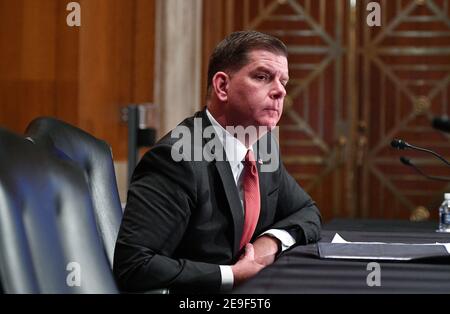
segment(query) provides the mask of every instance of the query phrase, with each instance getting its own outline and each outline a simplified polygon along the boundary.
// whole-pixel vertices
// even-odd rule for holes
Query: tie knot
[[[248,150],[245,156],[245,163],[250,164],[254,164],[256,160],[255,161],[255,157],[254,154],[252,150]]]

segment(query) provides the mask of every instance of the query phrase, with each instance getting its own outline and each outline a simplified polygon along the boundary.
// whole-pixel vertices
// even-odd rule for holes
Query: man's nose
[[[286,96],[286,91],[284,85],[280,82],[275,80],[271,91],[270,92],[270,97],[273,99],[280,99]]]

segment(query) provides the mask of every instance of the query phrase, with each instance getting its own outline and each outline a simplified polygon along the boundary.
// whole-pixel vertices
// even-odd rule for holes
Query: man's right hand
[[[252,244],[248,243],[245,247],[245,251],[243,255],[242,255],[237,263],[231,267],[233,273],[234,279],[234,287],[244,282],[250,278],[254,276],[266,266],[257,263],[255,260],[254,248]]]

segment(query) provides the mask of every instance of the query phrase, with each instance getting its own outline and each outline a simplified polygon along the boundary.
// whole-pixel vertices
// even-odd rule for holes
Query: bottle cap
[[[450,200],[450,193],[445,193],[444,196],[445,201],[446,200]]]

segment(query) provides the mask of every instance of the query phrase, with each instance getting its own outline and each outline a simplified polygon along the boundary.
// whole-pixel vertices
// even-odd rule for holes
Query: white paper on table
[[[396,243],[376,242],[351,242],[344,239],[337,233],[336,233],[331,242],[332,243],[339,243],[344,244],[342,243],[367,244],[380,244],[399,245],[443,245],[449,254],[450,254],[450,243],[438,243],[440,242],[422,244],[400,243]]]

